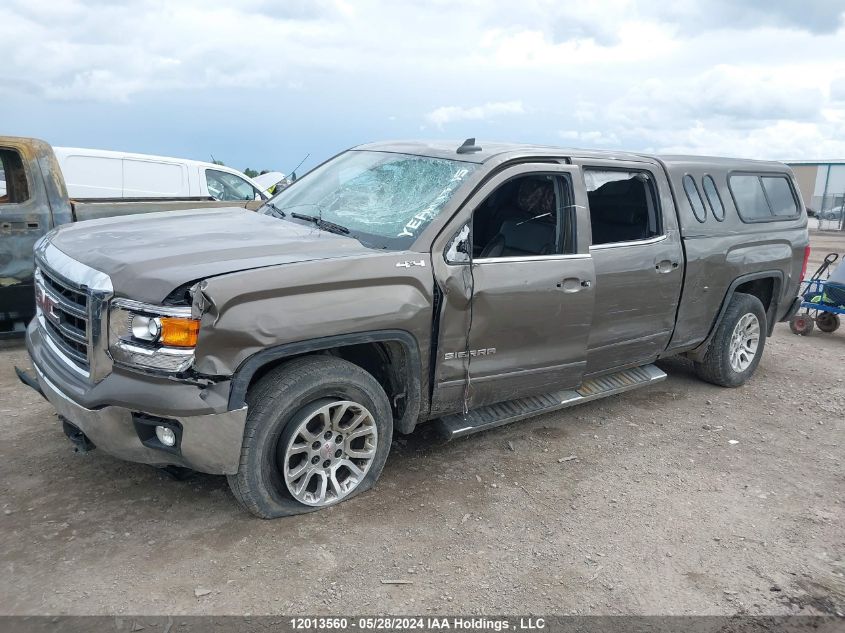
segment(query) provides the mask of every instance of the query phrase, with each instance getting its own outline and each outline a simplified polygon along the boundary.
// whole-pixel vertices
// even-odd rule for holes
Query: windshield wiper
[[[285,218],[287,214],[280,208],[276,206],[273,202],[267,201],[264,205],[265,207],[269,207],[273,213],[276,217]]]
[[[346,227],[323,219],[318,217],[292,212],[291,217],[311,222],[315,224],[319,228],[331,232],[341,234],[349,234],[350,230]]]

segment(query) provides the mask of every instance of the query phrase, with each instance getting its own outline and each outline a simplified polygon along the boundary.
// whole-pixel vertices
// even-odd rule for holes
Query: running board
[[[629,369],[587,380],[577,390],[560,390],[545,394],[527,397],[486,406],[470,411],[467,415],[455,414],[444,416],[438,422],[440,432],[448,439],[453,439],[481,431],[490,429],[538,415],[566,408],[597,399],[631,390],[664,380],[668,376],[653,364]]]

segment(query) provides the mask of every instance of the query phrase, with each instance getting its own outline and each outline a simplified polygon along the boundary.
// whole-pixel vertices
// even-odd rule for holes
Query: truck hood
[[[51,237],[52,244],[68,256],[110,276],[116,295],[149,302],[160,302],[176,287],[195,280],[243,270],[296,262],[357,255],[371,251],[355,239],[322,231],[310,226],[238,208],[216,208],[163,212],[86,221],[60,227]]]

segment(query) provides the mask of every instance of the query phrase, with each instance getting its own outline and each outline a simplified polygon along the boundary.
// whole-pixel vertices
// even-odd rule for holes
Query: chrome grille
[[[82,369],[88,370],[90,363],[89,295],[85,289],[61,278],[41,264],[36,271],[36,301],[39,311],[39,321],[48,337],[60,351]]]
[[[37,320],[46,344],[71,370],[81,375],[90,383],[97,383],[111,373],[112,361],[108,353],[108,306],[113,294],[113,287],[109,276],[67,255],[51,243],[52,232],[37,242],[34,249],[36,265],[35,273],[37,312]]]

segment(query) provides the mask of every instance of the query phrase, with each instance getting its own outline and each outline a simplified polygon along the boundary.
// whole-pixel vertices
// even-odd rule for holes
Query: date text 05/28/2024
[[[325,631],[335,630],[340,631],[353,629],[362,630],[395,631],[417,631],[448,630],[469,631],[542,630],[546,628],[545,618],[528,617],[510,618],[456,617],[398,617],[381,616],[377,617],[346,618],[340,617],[295,617],[288,620],[292,630]]]

